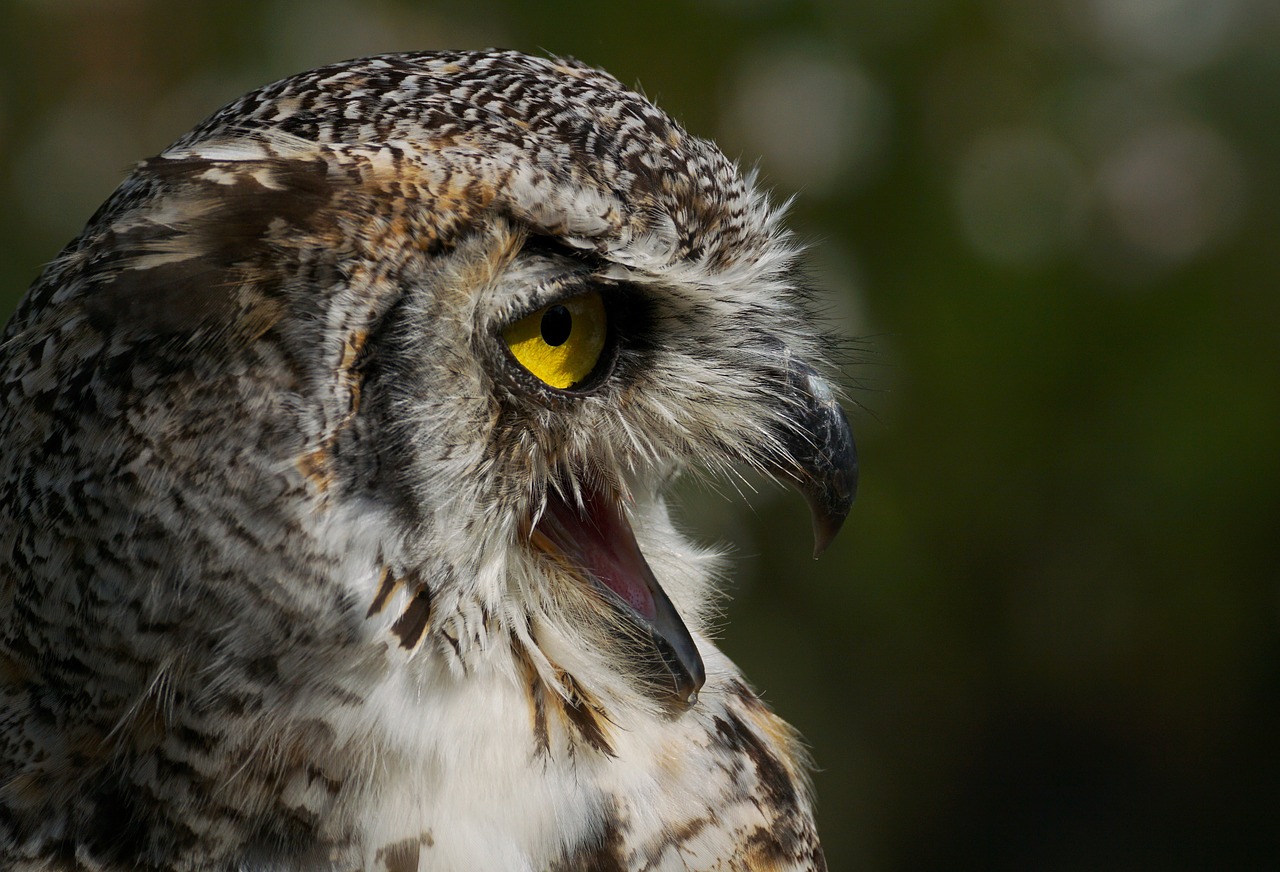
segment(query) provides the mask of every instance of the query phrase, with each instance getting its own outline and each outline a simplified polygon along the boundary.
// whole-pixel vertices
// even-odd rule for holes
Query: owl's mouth
[[[545,507],[527,532],[531,546],[565,569],[591,583],[624,622],[619,644],[633,648],[638,639],[645,650],[636,652],[658,693],[684,709],[694,704],[705,679],[705,666],[689,631],[642,554],[626,516],[622,499],[612,488],[593,482],[591,476],[578,476],[574,487],[564,476],[548,489]],[[775,447],[763,457],[763,467],[796,487],[810,504],[816,557],[828,546],[848,514],[856,492],[858,473],[857,452],[848,420],[828,384],[815,369],[785,354],[776,390],[784,411]]]
[[[576,499],[562,495],[557,488],[550,488],[545,509],[530,533],[531,545],[560,562],[566,562],[578,573],[586,576],[624,618],[628,618],[643,635],[647,635],[657,656],[655,663],[661,676],[655,683],[662,693],[684,708],[693,705],[706,677],[703,662],[690,633],[641,552],[618,497],[593,485],[582,486]]]

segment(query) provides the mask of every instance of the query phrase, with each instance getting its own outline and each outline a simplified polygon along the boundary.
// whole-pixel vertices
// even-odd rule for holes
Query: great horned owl
[[[794,248],[766,196],[710,143],[693,137],[614,78],[576,62],[499,51],[387,55],[321,68],[260,89],[220,111],[134,172],[36,282],[9,323],[0,353],[0,864],[6,870],[529,870],[822,870],[803,757],[791,729],[764,706],[706,634],[716,559],[675,532],[662,496],[682,470],[756,467],[797,486],[811,503],[819,549],[835,534],[852,501],[857,466],[848,422],[818,370],[826,344],[793,277]]]

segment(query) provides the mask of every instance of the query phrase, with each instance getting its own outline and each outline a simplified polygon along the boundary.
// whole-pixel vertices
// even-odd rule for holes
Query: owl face
[[[711,144],[694,137],[608,75],[573,62],[489,52],[387,56],[327,67],[271,85],[230,105],[136,170],[31,290],[8,327],[4,347],[0,519],[10,597],[4,652],[34,669],[31,686],[9,694],[97,742],[101,771],[126,780],[195,753],[165,731],[132,730],[143,715],[180,726],[203,760],[186,796],[250,772],[258,776],[242,814],[282,825],[294,815],[287,767],[332,772],[326,808],[396,795],[358,762],[404,748],[407,758],[447,759],[449,701],[528,694],[532,729],[517,718],[501,736],[555,759],[547,700],[562,701],[565,783],[620,784],[605,723],[652,742],[634,753],[674,765],[670,736],[731,762],[748,753],[761,773],[755,784],[726,762],[723,805],[762,810],[764,785],[783,798],[777,816],[806,821],[798,764],[776,762],[790,743],[705,637],[713,570],[669,521],[663,495],[679,474],[751,467],[795,485],[810,503],[819,552],[840,527],[853,499],[858,465],[848,422],[819,370],[832,340],[817,327],[793,272],[795,250],[767,198]],[[425,768],[405,794],[424,816],[455,782]],[[717,709],[698,704],[712,656],[719,665]],[[88,782],[68,776],[49,791],[64,800]],[[134,817],[157,821],[172,813],[161,797]],[[24,746],[12,729],[1,750],[17,761]],[[816,852],[809,821],[794,842]],[[87,670],[95,683],[89,704],[79,704]],[[224,806],[191,801],[214,821]],[[598,822],[604,799],[582,798]],[[588,767],[574,743],[600,754]]]
[[[366,363],[362,393],[372,417],[384,417],[364,451],[377,455],[397,486],[420,489],[405,501],[435,509],[423,522],[427,528],[474,531],[447,560],[461,587],[500,613],[511,602],[540,601],[539,615],[569,613],[616,666],[663,700],[688,706],[706,677],[698,649],[678,609],[644,557],[631,525],[638,508],[651,508],[673,477],[686,468],[726,469],[743,463],[789,478],[813,498],[819,526],[838,526],[853,492],[852,445],[842,413],[822,381],[791,349],[811,350],[803,312],[789,293],[761,299],[753,284],[652,275],[589,250],[574,249],[513,226],[493,227],[448,255],[448,270],[466,285],[444,294],[439,269],[408,293],[422,297],[391,329],[397,334]],[[489,587],[477,561],[504,554],[505,566]],[[408,418],[404,446],[385,437]]]

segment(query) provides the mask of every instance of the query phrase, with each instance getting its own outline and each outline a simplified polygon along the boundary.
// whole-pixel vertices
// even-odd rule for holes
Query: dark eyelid
[[[609,262],[595,251],[573,247],[557,237],[538,234],[531,234],[526,238],[521,253],[563,257],[582,263],[593,272],[602,271]]]
[[[568,299],[594,291],[607,300],[607,294],[594,282],[589,274],[585,273],[580,277],[569,277],[564,281],[559,281],[548,287],[540,290],[525,308],[517,310],[504,320],[497,324],[495,332],[500,334],[508,327],[549,307]]]

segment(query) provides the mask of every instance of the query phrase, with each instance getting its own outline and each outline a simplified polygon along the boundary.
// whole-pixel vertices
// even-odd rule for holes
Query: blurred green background
[[[477,2],[456,5],[386,0],[240,0],[233,2],[10,0],[0,4],[0,305],[4,313],[137,159],[153,154],[216,107],[261,83],[322,63],[377,51],[493,45],[571,55],[608,69],[747,165],[756,164],[780,197],[798,195],[792,214],[831,318],[858,340],[845,371],[864,464],[860,499],[838,544],[814,564],[800,500],[769,486],[746,502],[690,487],[683,512],[699,536],[732,544],[735,582],[723,642],[773,704],[807,735],[818,765],[821,824],[833,870],[1280,869],[1280,294],[1280,4],[1270,0],[662,0],[645,4]]]

